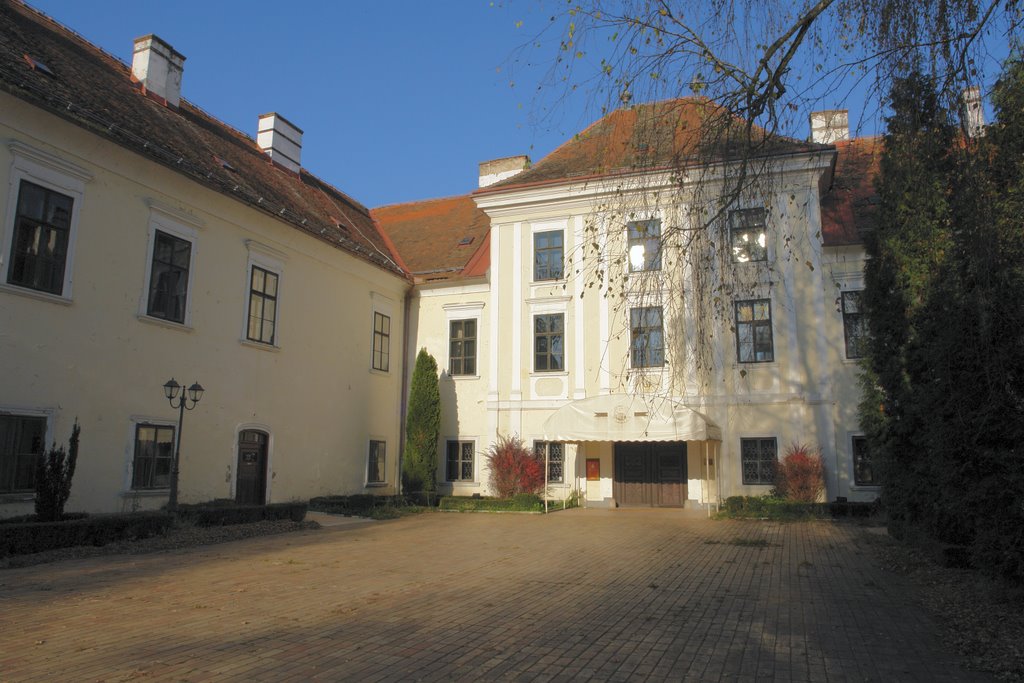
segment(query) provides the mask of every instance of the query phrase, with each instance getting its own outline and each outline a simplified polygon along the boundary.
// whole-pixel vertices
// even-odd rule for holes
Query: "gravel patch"
[[[214,527],[183,526],[174,528],[163,535],[139,540],[115,542],[101,547],[89,546],[77,546],[46,551],[38,553],[0,558],[0,569],[18,568],[53,562],[110,555],[151,553],[227,542],[249,538],[320,528],[319,523],[312,521],[295,522],[290,520],[269,520],[253,523]]]

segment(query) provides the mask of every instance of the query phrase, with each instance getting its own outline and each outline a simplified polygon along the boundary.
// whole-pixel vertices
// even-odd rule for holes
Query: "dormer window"
[[[28,54],[24,54],[23,57],[28,64],[33,70],[44,74],[51,77],[55,77],[54,72],[42,61]]]

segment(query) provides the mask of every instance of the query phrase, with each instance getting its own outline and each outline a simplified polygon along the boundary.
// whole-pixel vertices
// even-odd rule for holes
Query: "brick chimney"
[[[486,161],[479,164],[479,187],[483,188],[516,175],[530,167],[530,157],[522,155]]]
[[[963,89],[961,96],[963,108],[963,115],[962,122],[966,132],[969,137],[980,137],[984,135],[985,131],[985,122],[980,89],[977,85]]]
[[[850,139],[849,131],[848,110],[825,110],[811,113],[810,118],[811,142],[823,144],[830,144]]]
[[[163,99],[170,106],[177,107],[180,101],[183,64],[186,58],[158,36],[152,34],[135,39],[132,66],[132,79],[140,83],[148,93]]]
[[[296,173],[300,172],[301,164],[301,147],[303,131],[279,114],[273,112],[259,116],[257,138],[257,145],[275,162]]]

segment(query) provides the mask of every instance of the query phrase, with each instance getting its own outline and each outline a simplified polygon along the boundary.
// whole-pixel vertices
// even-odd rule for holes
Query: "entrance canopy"
[[[671,398],[661,397],[644,397],[621,394],[607,394],[578,400],[565,405],[548,418],[544,425],[544,440],[574,442],[597,441],[607,442],[636,441],[648,442],[721,440],[721,429],[704,415]]]

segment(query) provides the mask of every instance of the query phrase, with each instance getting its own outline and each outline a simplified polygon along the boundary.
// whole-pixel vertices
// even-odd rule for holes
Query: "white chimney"
[[[168,105],[177,107],[180,101],[182,76],[185,57],[156,35],[152,34],[135,39],[132,67],[132,78],[143,85],[147,92],[164,99]]]
[[[271,112],[259,116],[257,139],[258,146],[274,161],[297,174],[301,170],[301,146],[303,131],[292,124],[279,114]]]
[[[850,139],[849,131],[848,110],[823,110],[825,111],[811,112],[810,117],[811,141],[822,144],[830,144]]]
[[[479,164],[479,187],[483,188],[516,175],[530,167],[530,160],[528,156],[522,155],[486,161]]]
[[[963,124],[969,137],[979,137],[984,135],[985,129],[985,123],[980,88],[976,86],[972,86],[964,89],[961,95],[963,106]]]

